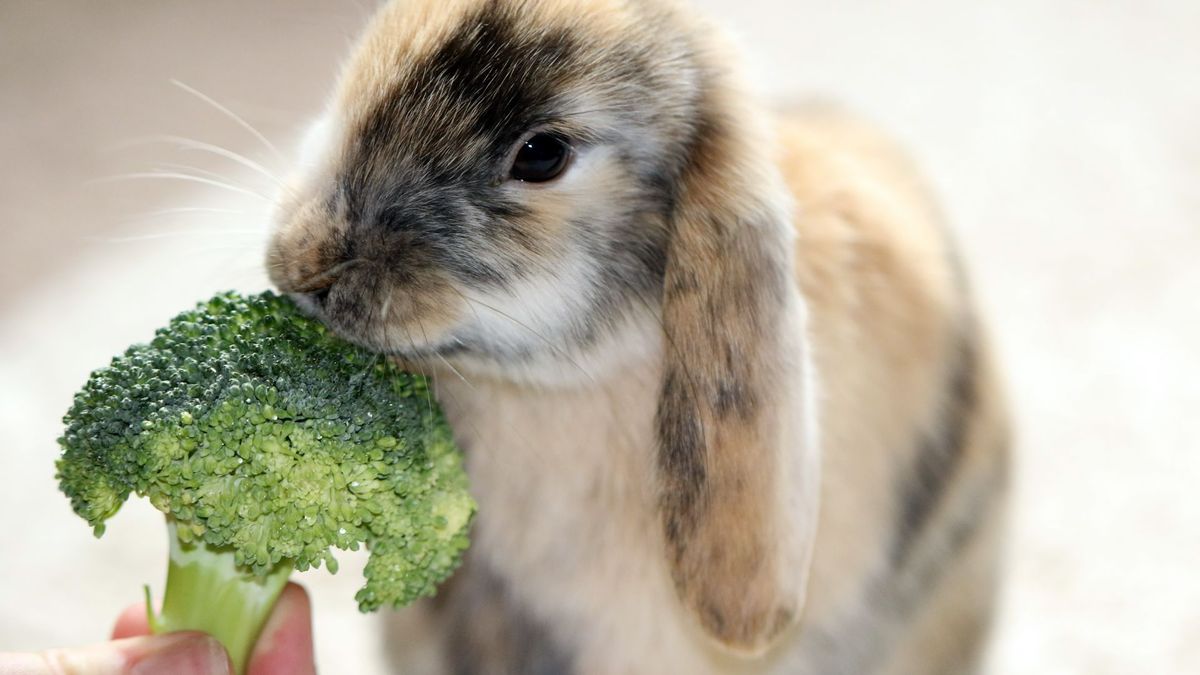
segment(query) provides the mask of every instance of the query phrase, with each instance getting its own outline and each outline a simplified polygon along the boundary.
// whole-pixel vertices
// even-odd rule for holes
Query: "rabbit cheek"
[[[385,269],[364,270],[359,274],[353,274],[333,288],[324,306],[324,319],[343,337],[377,351],[413,357],[441,350],[451,343],[450,333],[458,326],[463,316],[463,302],[449,282],[437,274],[422,275],[419,283],[397,283]]]

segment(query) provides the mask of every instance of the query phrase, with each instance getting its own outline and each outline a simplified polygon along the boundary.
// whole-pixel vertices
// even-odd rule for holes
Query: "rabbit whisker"
[[[213,170],[198,167],[186,164],[169,162],[163,162],[152,168],[157,172],[174,172],[185,173],[189,172],[192,175],[209,178],[222,181],[236,186],[250,188],[233,179],[227,175]]]
[[[482,301],[469,298],[456,289],[453,289],[470,305],[477,303],[481,306],[508,320],[519,327],[529,332],[541,340],[549,347],[566,360],[593,383],[597,383],[596,379],[590,373],[574,360],[566,350],[556,344],[537,330],[527,325],[508,314]]]
[[[445,365],[461,380],[472,390],[476,389],[475,385],[468,380],[465,376],[446,359],[440,352],[434,351],[435,356]]]
[[[240,116],[211,97],[184,83],[177,79],[173,78],[169,81],[175,86],[192,95],[216,109],[252,135],[276,156],[280,161],[286,161],[283,155],[274,144],[269,141],[265,136]]]
[[[317,273],[303,280],[295,285],[297,292],[308,292],[321,288],[314,285],[324,281],[330,277],[335,277],[343,271],[357,265],[367,262],[365,258],[356,258],[338,264]]]
[[[418,373],[427,379],[434,386],[432,395],[427,388],[426,395],[428,407],[428,428],[432,429],[433,420],[435,415],[433,399],[438,396],[437,387],[437,379],[432,376],[417,364],[409,364],[418,369]],[[409,344],[414,353],[418,353],[411,331],[406,328],[405,333]]]
[[[261,234],[258,230],[196,230],[190,231],[182,230],[180,231],[164,232],[118,237],[82,237],[84,241],[104,243],[126,243],[192,236],[209,237],[216,235],[232,235]]]
[[[166,143],[175,144],[184,149],[201,151],[227,159],[254,171],[269,179],[280,187],[285,187],[285,183],[273,172],[263,165],[242,154],[221,146],[176,135],[161,135],[132,140],[126,145],[132,145],[154,143]]]
[[[175,180],[198,183],[253,197],[264,201],[271,202],[270,198],[251,190],[215,179],[178,172],[133,172],[135,173],[122,174],[90,180],[87,184],[99,184],[129,180],[154,179]]]
[[[213,207],[174,207],[147,212],[133,216],[133,220],[139,220],[157,217],[186,214],[214,214],[237,215],[246,215],[249,213],[244,210]]]

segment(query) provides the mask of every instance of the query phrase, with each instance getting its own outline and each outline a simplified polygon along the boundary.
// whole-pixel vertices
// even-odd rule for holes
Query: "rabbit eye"
[[[549,133],[537,133],[524,140],[518,149],[510,173],[512,178],[523,182],[536,183],[548,182],[557,178],[563,173],[569,164],[572,156],[572,149],[565,139]]]

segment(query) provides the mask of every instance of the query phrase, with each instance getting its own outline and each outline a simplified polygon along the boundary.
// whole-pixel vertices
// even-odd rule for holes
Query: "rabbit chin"
[[[403,357],[450,377],[479,377],[532,386],[553,387],[591,386],[634,367],[644,368],[655,362],[661,351],[662,337],[660,317],[649,303],[631,301],[621,310],[603,310],[588,305],[586,287],[588,275],[586,265],[564,266],[564,276],[523,280],[503,292],[461,291],[468,308],[461,324],[426,345],[395,345]]]
[[[433,369],[449,366],[452,372],[442,374],[467,379],[480,377],[527,386],[550,388],[588,387],[618,377],[632,369],[656,368],[662,348],[662,335],[657,318],[646,310],[634,310],[622,316],[601,335],[584,344],[574,343],[549,337],[542,339],[535,337],[536,343],[523,342],[519,345],[485,344],[480,349],[472,348],[469,339],[462,340],[467,347],[440,353],[431,361],[425,356],[420,360]]]

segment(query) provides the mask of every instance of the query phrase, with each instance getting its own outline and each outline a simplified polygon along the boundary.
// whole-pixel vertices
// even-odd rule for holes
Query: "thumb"
[[[139,637],[82,647],[49,650],[32,654],[0,654],[0,673],[7,675],[57,675],[61,673],[71,673],[79,675],[229,675],[232,671],[227,654],[213,637],[193,632],[180,632],[155,636]]]

